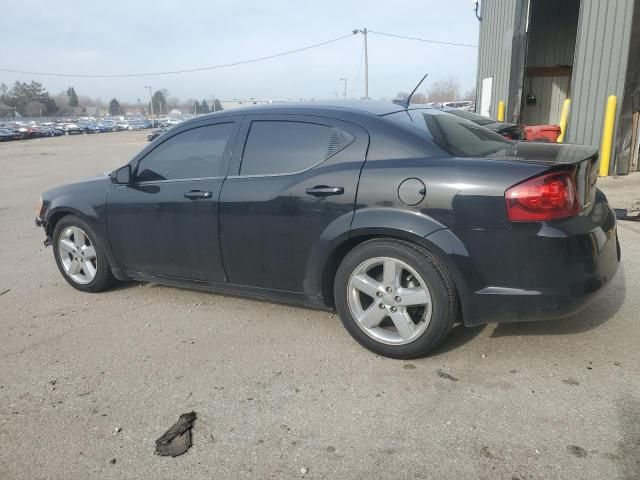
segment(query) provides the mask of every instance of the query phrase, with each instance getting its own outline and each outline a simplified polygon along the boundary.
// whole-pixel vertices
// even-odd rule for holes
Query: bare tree
[[[455,77],[451,77],[446,80],[440,80],[433,83],[431,85],[428,92],[427,98],[429,102],[434,102],[451,101],[459,99],[460,93],[460,87],[459,82]]]
[[[461,99],[464,100],[468,100],[475,101],[476,99],[476,91],[475,87],[473,87],[465,92],[462,96]]]
[[[415,92],[411,98],[411,103],[414,104],[424,104],[428,102],[427,97],[425,94],[419,92]]]

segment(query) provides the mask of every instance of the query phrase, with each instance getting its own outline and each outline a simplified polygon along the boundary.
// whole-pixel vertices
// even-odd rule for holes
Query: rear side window
[[[510,148],[514,143],[494,132],[465,119],[444,112],[424,109],[398,112],[384,117],[391,120],[417,129],[442,149],[453,156],[464,157],[477,157],[488,156]]]
[[[178,134],[167,140],[152,151],[139,162],[137,178],[138,182],[169,180],[190,179],[220,176],[220,171],[223,155],[227,144],[233,130],[233,123],[225,123],[195,128]]]
[[[294,173],[305,170],[318,164],[343,149],[354,141],[354,137],[347,132],[324,125],[312,123],[287,121],[264,121],[260,120],[252,122],[245,145],[240,170],[240,175],[262,175]]]

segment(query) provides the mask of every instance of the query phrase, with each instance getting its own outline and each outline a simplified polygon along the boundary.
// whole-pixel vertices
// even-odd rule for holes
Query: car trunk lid
[[[508,160],[547,165],[552,168],[575,168],[575,182],[582,210],[587,210],[593,203],[595,198],[597,177],[598,150],[590,146],[537,142],[517,142],[511,148],[493,155],[493,157]]]

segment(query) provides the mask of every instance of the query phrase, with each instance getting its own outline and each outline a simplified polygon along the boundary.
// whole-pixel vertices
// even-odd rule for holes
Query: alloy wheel
[[[392,345],[401,345],[410,343],[420,337],[428,327],[432,316],[432,303],[430,291],[422,278],[412,267],[400,260],[388,257],[375,257],[365,261],[354,270],[349,279],[347,301],[350,311],[358,326],[369,336],[379,342]]]
[[[66,274],[75,282],[79,284],[88,284],[93,281],[97,273],[97,258],[95,248],[88,236],[83,230],[75,226],[68,226],[60,235],[58,242],[58,252],[60,260]]]

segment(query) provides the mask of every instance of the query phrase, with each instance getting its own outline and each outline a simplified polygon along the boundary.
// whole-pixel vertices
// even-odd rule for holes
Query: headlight
[[[41,196],[36,207],[36,215],[39,217],[41,217],[42,212],[43,208],[43,200]]]

